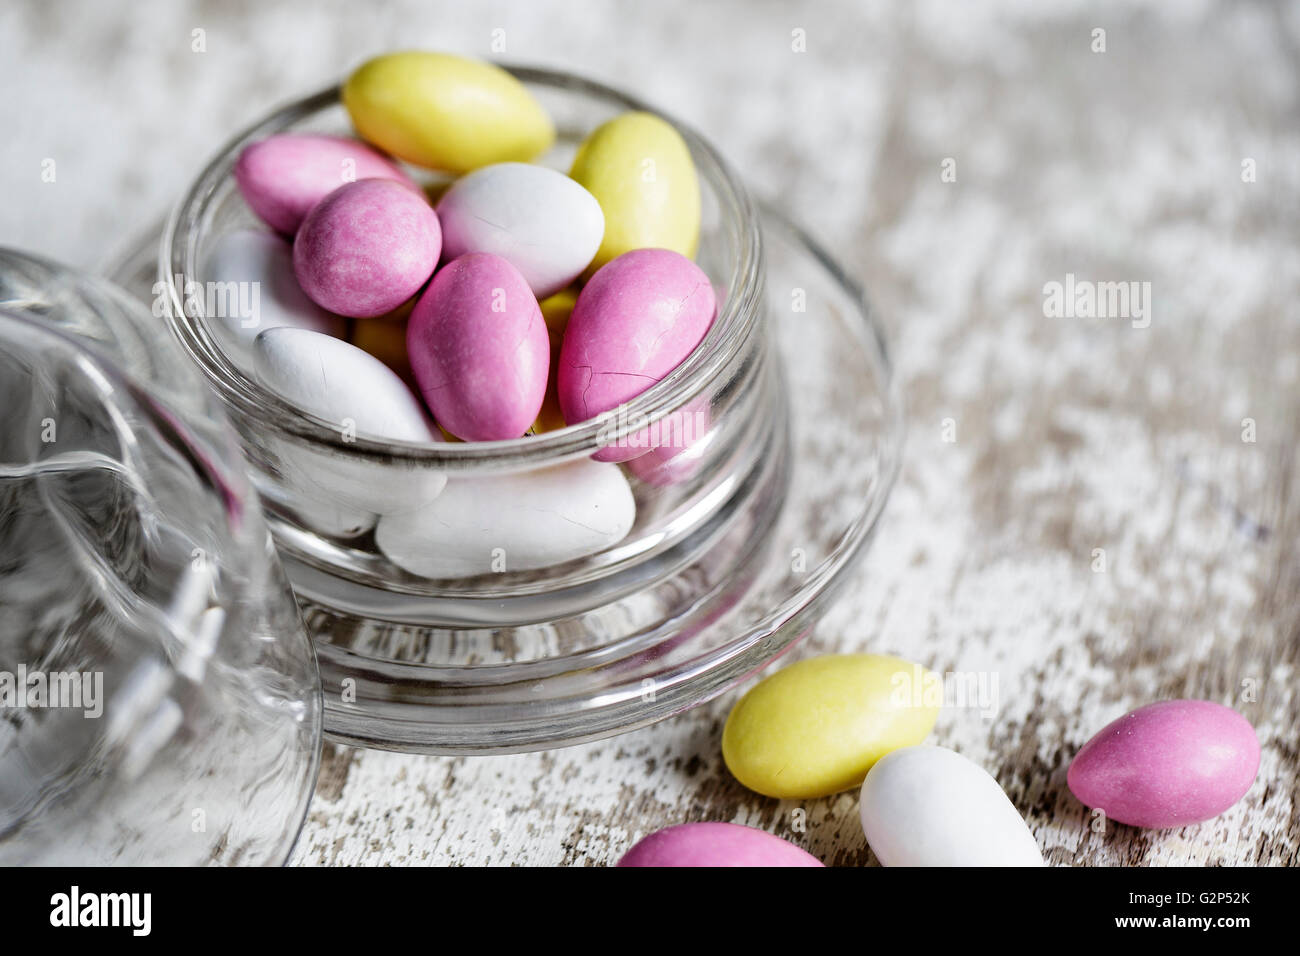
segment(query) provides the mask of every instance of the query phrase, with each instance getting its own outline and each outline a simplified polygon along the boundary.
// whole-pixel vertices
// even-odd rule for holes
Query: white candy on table
[[[990,774],[960,754],[942,747],[921,745],[894,750],[876,763],[868,773],[861,788],[860,815],[867,841],[883,866],[1040,866],[1044,864],[1037,843],[1017,810]]]

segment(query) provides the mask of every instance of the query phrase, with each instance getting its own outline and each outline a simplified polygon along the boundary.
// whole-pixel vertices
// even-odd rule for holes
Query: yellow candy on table
[[[551,147],[556,133],[550,117],[522,83],[495,65],[442,53],[414,52],[389,53],[366,62],[354,71],[344,85],[341,98],[361,138],[399,158],[423,167],[461,173],[494,163],[531,160]]]
[[[731,711],[723,732],[722,749],[727,768],[745,787],[770,797],[807,799],[831,795],[859,786],[874,763],[893,750],[922,743],[934,726],[939,712],[939,678],[918,665],[892,656],[856,654],[816,657],[795,663],[769,676],[748,691]]]
[[[566,426],[559,404],[557,391],[558,363],[564,332],[578,296],[577,288],[569,287],[542,300],[539,304],[548,332],[551,354],[549,377],[544,401],[532,430],[538,434],[560,429]]]
[[[608,121],[594,130],[579,147],[569,175],[587,190],[598,200],[605,219],[605,234],[587,275],[623,253],[640,248],[666,248],[693,258],[698,245],[701,213],[698,176],[687,145],[672,125],[655,115],[643,112],[628,112]]]

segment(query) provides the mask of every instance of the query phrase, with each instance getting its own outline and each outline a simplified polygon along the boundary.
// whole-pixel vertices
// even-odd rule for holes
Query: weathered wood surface
[[[709,133],[761,192],[778,196],[864,276],[892,331],[910,426],[905,465],[876,542],[845,597],[799,653],[875,649],[997,681],[996,715],[950,707],[932,737],[983,764],[999,779],[1054,864],[1296,864],[1300,627],[1300,331],[1297,227],[1300,181],[1300,6],[1245,3],[1116,6],[1093,12],[1083,4],[689,4],[390,4],[379,14],[366,5],[140,4],[125,23],[106,5],[32,2],[0,12],[0,69],[27,100],[7,126],[25,131],[4,155],[5,182],[33,181],[3,206],[5,240],[90,264],[131,218],[143,227],[229,132],[268,106],[334,77],[365,54],[394,46],[429,45],[485,55],[500,28],[509,59],[568,67],[639,91]],[[734,694],[679,718],[618,739],[555,752],[492,758],[425,758],[328,747],[316,798],[295,858],[299,864],[608,864],[651,829],[687,820],[727,820],[764,827],[796,841],[830,864],[869,864],[853,794],[799,804],[759,798],[733,782],[720,762],[719,735]],[[1255,724],[1265,752],[1258,780],[1244,801],[1216,820],[1176,832],[1144,832],[1114,824],[1099,834],[1063,782],[1070,756],[1095,730],[1134,705],[1180,695],[1230,702]],[[1150,282],[1150,320],[1045,316],[1044,285],[1070,274],[1091,281]],[[58,188],[38,185],[42,156],[60,158]],[[206,54],[191,52],[192,29],[206,29]],[[793,30],[805,30],[806,53],[792,50]],[[1106,52],[1093,52],[1095,28],[1105,29]]]

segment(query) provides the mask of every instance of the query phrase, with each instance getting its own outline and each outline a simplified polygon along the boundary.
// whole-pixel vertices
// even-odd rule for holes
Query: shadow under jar
[[[221,320],[208,314],[206,259],[216,240],[235,229],[258,228],[231,175],[243,147],[278,132],[352,133],[335,88],[280,109],[228,145],[196,180],[164,231],[161,266],[174,330],[225,404],[242,442],[289,575],[319,649],[328,735],[351,743],[421,752],[481,752],[534,749],[591,739],[646,724],[709,698],[762,664],[803,632],[792,625],[829,591],[830,581],[862,543],[892,479],[892,460],[871,460],[869,521],[858,507],[800,581],[788,581],[789,549],[772,550],[775,531],[788,511],[793,459],[789,391],[771,341],[761,218],[736,176],[701,137],[676,123],[694,158],[701,184],[702,228],[697,260],[717,291],[718,313],[705,340],[679,368],[612,415],[519,440],[472,443],[405,443],[346,433],[346,425],[318,419],[261,386]],[[566,74],[514,69],[556,121],[557,144],[537,162],[564,171],[586,133],[622,111],[649,107],[613,90]],[[643,441],[647,429],[666,446],[622,464],[591,460],[603,446]],[[864,375],[883,393],[888,370],[871,329]],[[877,398],[875,429],[888,444],[893,421],[889,401]],[[775,563],[784,570],[779,591],[756,589]],[[753,598],[759,608],[736,615]]]

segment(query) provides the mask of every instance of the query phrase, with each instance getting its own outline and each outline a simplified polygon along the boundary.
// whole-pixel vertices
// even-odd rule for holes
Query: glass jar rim
[[[186,312],[185,277],[197,274],[198,237],[206,225],[207,208],[243,147],[340,103],[340,87],[333,86],[279,108],[229,140],[201,172],[174,209],[163,231],[158,263],[169,325],[181,344],[225,402],[250,419],[266,422],[281,432],[358,458],[455,468],[536,467],[592,453],[674,412],[700,395],[746,351],[758,327],[764,290],[762,240],[758,213],[737,174],[706,140],[690,127],[635,98],[603,84],[562,71],[499,64],[519,80],[599,97],[626,109],[653,113],[672,125],[687,143],[700,176],[714,188],[724,221],[732,222],[737,242],[736,259],[715,319],[702,344],[670,374],[619,408],[611,423],[610,413],[542,435],[487,442],[416,442],[378,439],[361,434],[344,436],[338,425],[304,411],[248,376],[231,361],[202,319]]]

